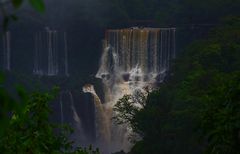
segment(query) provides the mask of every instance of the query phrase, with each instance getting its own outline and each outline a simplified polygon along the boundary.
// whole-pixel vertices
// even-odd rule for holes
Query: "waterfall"
[[[73,112],[73,119],[75,120],[77,128],[80,129],[82,129],[81,122],[80,118],[74,105],[74,101],[73,96],[71,92],[72,91],[68,91],[68,94],[70,98],[71,108]]]
[[[58,56],[57,51],[58,53],[57,48],[57,32],[55,31],[47,30],[48,36],[47,41],[48,39],[48,76],[56,76],[58,73]]]
[[[36,33],[35,40],[35,48],[34,63],[34,68],[33,73],[36,75],[43,75],[44,73],[41,67],[42,63],[42,51],[43,49],[42,42],[43,44],[42,39],[42,34],[40,33]]]
[[[67,32],[61,33],[55,30],[52,30],[46,26],[45,31],[39,32],[36,33],[35,38],[35,48],[34,65],[33,74],[43,76],[41,75],[52,76],[56,76],[60,75],[65,76],[69,76],[68,65],[68,51],[67,36]]]
[[[3,70],[5,70],[10,71],[11,69],[11,33],[8,31],[4,33],[3,38],[3,58],[2,56],[3,60]]]
[[[64,54],[65,52],[64,57],[65,72],[65,76],[69,76],[69,74],[68,67],[69,69],[68,62],[68,52],[67,39],[67,35],[65,31],[64,34]]]
[[[71,109],[73,113],[74,125],[75,132],[72,135],[74,141],[76,142],[83,143],[87,140],[85,134],[84,130],[82,126],[82,122],[81,119],[78,114],[74,104],[74,99],[73,95],[71,91],[67,91],[66,94],[69,96]]]
[[[105,152],[103,153],[107,153],[109,152],[109,148],[105,145],[109,145],[110,143],[110,128],[109,130],[110,122],[108,116],[107,118],[107,113],[110,112],[105,109],[100,99],[96,93],[93,85],[88,84],[83,87],[83,92],[85,93],[89,93],[93,96],[94,100],[95,108],[95,118],[96,136],[96,146],[98,147],[102,147],[102,149],[101,150]]]
[[[103,51],[98,72],[97,71],[96,78],[101,78],[104,85],[104,89],[105,101],[104,99],[105,112],[111,110],[118,100],[126,94],[134,94],[138,90],[142,90],[146,88],[150,89],[154,89],[157,83],[159,83],[163,81],[170,66],[171,59],[176,58],[175,36],[176,28],[131,28],[127,29],[108,30],[107,29],[103,43]],[[111,135],[110,144],[106,146],[111,147],[111,152],[115,152],[123,149],[127,152],[131,145],[126,138],[127,134],[132,133],[125,126],[117,126],[110,121],[114,113],[110,112],[110,114],[106,114],[111,124],[108,124]],[[93,93],[93,86],[87,86],[88,92],[92,93],[95,97],[95,90]],[[97,109],[99,104],[95,104]]]

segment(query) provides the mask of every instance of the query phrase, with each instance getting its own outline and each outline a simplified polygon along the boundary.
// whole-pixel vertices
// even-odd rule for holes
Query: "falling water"
[[[82,122],[75,107],[74,103],[74,99],[73,95],[71,91],[67,91],[66,93],[69,97],[70,99],[70,103],[71,109],[73,113],[74,125],[74,129],[76,130],[72,136],[74,141],[77,142],[82,143],[86,141],[85,133],[83,128],[82,126]]]
[[[72,91],[68,91],[68,94],[70,98],[71,108],[73,112],[73,119],[75,120],[77,128],[80,129],[82,129],[81,122],[80,118],[74,105],[74,101],[73,96],[71,92]]]
[[[55,30],[52,30],[46,26],[45,31],[36,33],[35,40],[35,48],[34,67],[33,72],[36,76],[37,75],[56,76],[59,75],[69,76],[68,67],[68,54],[67,39],[67,35],[65,31],[63,34]]]
[[[109,148],[104,145],[110,145],[110,131],[109,127],[110,123],[109,118],[107,118],[107,111],[102,104],[100,99],[96,93],[93,85],[88,84],[83,87],[83,91],[84,93],[88,93],[92,94],[93,98],[94,98],[95,108],[95,118],[96,136],[96,146],[101,147],[103,148],[101,150],[105,153],[109,153]]]
[[[10,71],[11,69],[11,43],[10,45],[11,39],[11,34],[8,30],[8,32],[5,32],[4,36],[3,34],[3,70],[7,70]]]
[[[33,73],[37,75],[43,75],[44,72],[43,71],[42,66],[41,68],[42,64],[42,53],[43,47],[42,42],[43,44],[42,39],[42,35],[41,33],[37,33],[35,37],[35,49],[34,64],[34,68]]]
[[[57,33],[58,32],[49,30],[47,31],[48,35],[48,39],[47,37],[48,43],[48,76],[56,76],[58,73],[58,63],[57,44],[58,46],[57,41]]]
[[[173,57],[174,59],[176,55],[175,40],[175,28],[128,28],[130,29],[107,30],[104,42],[104,48],[99,69],[95,77],[102,79],[104,85],[105,101],[104,99],[105,112],[110,111],[117,101],[126,94],[133,94],[137,90],[141,90],[145,88],[152,89],[157,85],[155,84],[163,81],[170,66],[170,62]],[[117,126],[110,121],[111,125],[108,125],[111,132],[111,143],[106,146],[111,146],[111,152],[114,152],[123,149],[127,152],[131,145],[126,138],[126,134],[129,134],[128,129],[120,126]],[[111,119],[113,113],[111,112],[106,113],[108,119]],[[107,135],[107,132],[103,133]]]
[[[67,35],[65,31],[64,34],[64,51],[65,55],[64,60],[65,58],[64,62],[65,68],[65,76],[69,76],[68,66],[69,68],[68,63],[68,52],[67,39]]]

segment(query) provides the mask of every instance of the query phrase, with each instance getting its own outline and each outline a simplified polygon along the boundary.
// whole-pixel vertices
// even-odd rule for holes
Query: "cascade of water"
[[[68,59],[68,52],[67,35],[65,31],[62,36],[58,31],[49,29],[50,28],[46,27],[45,31],[36,33],[35,38],[35,48],[34,65],[33,74],[38,75],[56,76],[59,75],[69,76]]]
[[[171,30],[168,30],[168,60],[167,58],[168,64],[167,65],[169,70],[170,66],[170,61],[172,57],[173,59],[174,55],[170,55],[172,54],[171,49]]]
[[[172,46],[173,50],[173,57],[175,60],[176,56],[176,29],[173,29],[173,43],[172,44],[173,48]]]
[[[66,94],[68,94],[70,98],[70,103],[73,114],[73,118],[75,122],[74,124],[75,126],[74,125],[75,130],[78,130],[74,132],[73,136],[74,140],[73,138],[74,141],[79,141],[81,144],[82,140],[83,142],[87,139],[86,138],[84,130],[82,126],[82,122],[78,114],[74,104],[74,99],[71,91],[67,91]]]
[[[48,74],[50,77],[53,71],[53,65],[52,60],[53,62],[52,58],[53,60],[52,45],[52,31],[48,30],[47,33],[47,39],[48,45],[47,43],[48,49]]]
[[[143,89],[147,87],[151,89],[153,88],[157,82],[162,82],[169,68],[171,59],[176,57],[175,40],[175,28],[145,28],[141,29],[137,28],[129,28],[131,29],[110,30],[106,31],[103,54],[100,63],[100,67],[95,77],[102,79],[104,86],[105,98],[104,102],[105,110],[111,110],[112,108],[121,97],[126,94],[134,94],[135,91]],[[121,149],[127,150],[130,146],[129,142],[125,138],[129,131],[123,127],[116,126],[112,123],[110,126],[111,134],[111,142],[110,146],[112,152]],[[93,86],[87,86],[85,90],[92,93],[95,97],[96,93],[92,91]],[[107,115],[110,120],[113,113]],[[100,104],[95,104],[96,108]],[[117,136],[118,140],[115,140]]]
[[[83,92],[85,93],[89,93],[93,96],[94,100],[95,108],[95,118],[96,136],[96,146],[103,147],[105,148],[101,149],[102,150],[106,153],[107,152],[109,152],[108,148],[105,146],[110,144],[110,129],[109,129],[111,124],[110,123],[109,119],[107,116],[107,112],[110,112],[106,110],[102,104],[100,99],[96,93],[93,85],[88,84],[83,87]]]
[[[101,58],[101,63],[102,65],[100,67],[98,72],[96,76],[98,78],[103,78],[107,77],[107,74],[108,76],[110,72],[108,71],[110,70],[108,65],[109,61],[108,59],[109,59],[108,55],[110,48],[111,47],[107,47],[105,46],[106,42],[104,42],[104,49],[103,54]]]
[[[58,75],[59,70],[58,55],[58,50],[59,52],[58,46],[59,48],[58,41],[58,33],[59,32],[55,31],[53,33],[53,45],[54,43],[53,48],[53,53],[54,57],[53,55],[54,70],[53,73],[54,75]]]
[[[36,75],[43,75],[43,70],[41,68],[41,60],[42,44],[42,37],[41,33],[36,33],[35,38],[35,48],[34,63],[34,68],[33,73]]]
[[[73,112],[73,117],[76,123],[77,123],[77,127],[80,129],[82,129],[80,117],[79,117],[76,109],[74,105],[74,101],[73,96],[71,92],[72,91],[68,91],[68,94],[70,98],[71,108]]]
[[[11,69],[11,43],[10,45],[11,39],[11,34],[8,30],[3,36],[3,69],[6,70],[10,71]]]
[[[69,70],[68,63],[68,49],[67,38],[67,34],[68,33],[64,32],[64,51],[65,55],[64,59],[65,71],[65,76],[69,76],[69,73],[68,68]]]
[[[58,48],[57,37],[57,32],[55,31],[49,30],[47,31],[48,35],[48,39],[47,37],[48,43],[48,76],[56,76],[58,73],[58,53],[57,46]]]

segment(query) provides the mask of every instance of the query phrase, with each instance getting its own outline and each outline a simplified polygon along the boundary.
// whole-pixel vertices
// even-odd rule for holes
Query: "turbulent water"
[[[0,58],[1,56],[1,66],[3,70],[5,70],[10,71],[11,69],[11,34],[8,30],[7,33],[6,31],[2,37],[3,41],[3,43],[1,55]]]
[[[67,40],[67,36],[66,32],[62,33],[59,32],[55,30],[50,30],[47,26],[44,31],[36,33],[35,40],[35,51],[34,64],[34,68],[33,73],[37,75],[42,75],[53,76],[62,75],[69,76],[68,67],[68,55]]]
[[[96,142],[100,149],[104,149],[103,152],[106,153],[114,152],[122,150],[127,151],[130,149],[131,145],[128,140],[128,136],[131,132],[126,126],[116,126],[111,119],[114,113],[113,114],[112,108],[120,98],[127,94],[133,94],[138,90],[142,90],[146,88],[153,89],[156,85],[158,83],[163,81],[169,68],[171,59],[175,58],[176,54],[175,43],[175,28],[135,28],[112,30],[108,30],[107,29],[103,46],[103,51],[99,68],[95,78],[101,78],[104,85],[104,102],[101,103],[92,85],[85,86],[83,90],[92,94],[95,99],[96,120],[97,130],[100,134]]]

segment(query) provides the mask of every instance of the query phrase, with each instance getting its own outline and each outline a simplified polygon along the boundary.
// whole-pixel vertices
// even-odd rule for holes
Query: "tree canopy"
[[[134,105],[129,106],[129,99],[121,99],[117,105],[115,110],[125,115],[134,131],[142,136],[142,140],[137,142],[133,148],[131,153],[141,154],[147,153],[158,154],[162,153],[179,154],[205,153],[212,154],[236,154],[240,152],[240,139],[239,135],[240,131],[240,114],[239,110],[240,106],[240,69],[239,65],[240,59],[240,22],[239,18],[228,18],[221,26],[211,31],[208,38],[196,41],[189,46],[185,51],[174,63],[167,79],[160,87],[160,89],[149,93],[146,100],[146,106],[138,111],[133,108]]]

